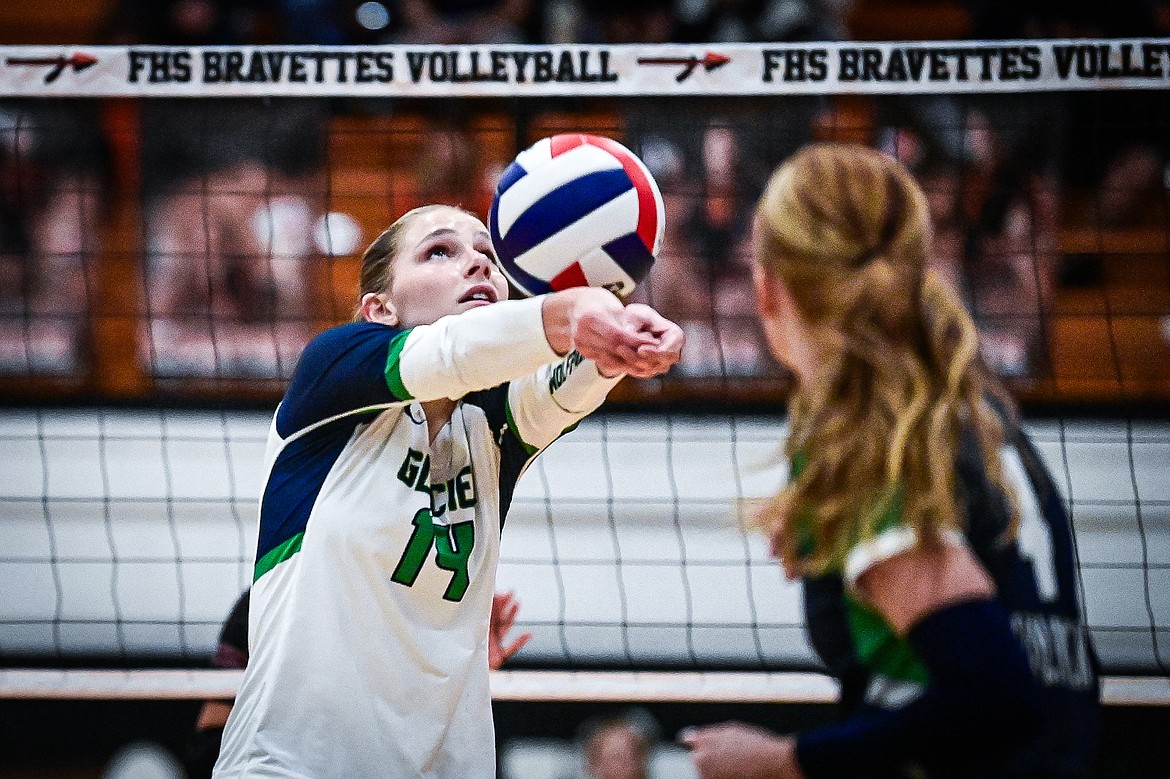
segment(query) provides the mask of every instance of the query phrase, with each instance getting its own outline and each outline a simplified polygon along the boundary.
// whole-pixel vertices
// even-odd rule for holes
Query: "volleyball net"
[[[617,138],[640,154],[663,190],[668,226],[663,254],[637,295],[683,325],[689,340],[683,363],[662,379],[623,382],[608,407],[542,455],[520,482],[504,533],[497,589],[515,589],[531,642],[496,681],[500,697],[659,696],[671,677],[730,700],[830,700],[834,694],[807,643],[798,586],[785,580],[761,537],[745,530],[748,505],[783,485],[785,372],[768,355],[755,322],[747,234],[752,206],[773,167],[810,140],[873,144],[906,162],[926,188],[935,224],[934,261],[961,289],[984,335],[984,356],[1026,406],[1031,432],[1073,517],[1086,617],[1106,674],[1147,680],[1107,685],[1117,701],[1167,701],[1170,691],[1170,210],[1167,203],[1170,40],[787,45],[317,48],[17,47],[0,49],[0,627],[0,696],[192,697],[231,688],[233,675],[200,676],[233,601],[251,580],[264,445],[272,409],[303,345],[314,332],[353,315],[360,250],[400,213],[427,202],[451,202],[485,215],[498,175],[520,149],[554,132],[590,132]]]

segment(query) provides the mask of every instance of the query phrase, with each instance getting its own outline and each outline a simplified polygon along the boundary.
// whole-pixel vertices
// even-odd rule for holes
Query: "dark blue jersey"
[[[967,518],[966,541],[995,581],[999,600],[1009,612],[1013,631],[1023,645],[1034,677],[1041,685],[1042,727],[1036,737],[1009,757],[977,766],[924,766],[927,776],[1078,777],[1090,775],[1097,742],[1099,692],[1095,658],[1084,622],[1071,527],[1062,499],[1035,448],[1018,426],[1007,425],[1003,455],[1005,474],[1016,491],[1022,521],[1016,540],[1002,541],[1011,517],[1010,504],[988,479],[974,434],[963,436],[957,470],[959,499]],[[889,631],[881,636],[883,626],[851,597],[841,574],[832,573],[804,580],[806,619],[811,640],[821,660],[842,684],[842,704],[847,715],[877,709],[896,710],[912,701],[930,681],[905,641]]]

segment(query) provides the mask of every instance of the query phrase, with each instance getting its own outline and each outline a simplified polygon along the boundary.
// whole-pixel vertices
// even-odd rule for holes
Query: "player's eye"
[[[427,253],[427,257],[441,259],[451,257],[453,252],[450,246],[446,244],[439,244],[430,248]]]

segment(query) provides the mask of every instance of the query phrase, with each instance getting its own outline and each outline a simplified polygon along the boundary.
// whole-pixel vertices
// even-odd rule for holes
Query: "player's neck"
[[[421,403],[427,421],[428,435],[428,441],[433,442],[441,429],[449,422],[456,406],[456,402],[446,398]]]

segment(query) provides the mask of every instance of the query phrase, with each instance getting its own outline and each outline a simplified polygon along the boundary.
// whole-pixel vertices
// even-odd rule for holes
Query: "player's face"
[[[645,779],[648,771],[646,751],[640,739],[629,728],[619,727],[604,732],[596,737],[591,747],[587,762],[591,774],[599,779]]]
[[[505,300],[508,296],[507,281],[498,268],[488,232],[481,221],[457,209],[442,208],[424,213],[413,219],[404,231],[390,272],[391,283],[388,297],[404,327],[433,323],[444,316]]]

